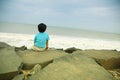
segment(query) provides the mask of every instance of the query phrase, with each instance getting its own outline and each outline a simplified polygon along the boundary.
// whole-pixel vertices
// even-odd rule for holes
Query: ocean
[[[46,32],[50,35],[50,39],[49,44],[50,47],[58,48],[62,48],[65,49],[71,47],[75,47],[81,49],[113,49],[111,50],[115,49],[119,51],[120,51],[120,34],[110,33],[94,31],[84,30],[77,28],[60,27],[58,26],[50,26],[48,25]],[[20,46],[24,45],[28,47],[29,49],[33,44],[33,39],[35,34],[38,33],[37,26],[38,25],[28,24],[11,23],[7,23],[1,22],[0,25],[0,40],[1,42],[5,42],[13,46]]]
[[[47,30],[46,32],[51,35],[59,35],[63,36],[76,37],[80,37],[91,38],[106,39],[116,40],[120,40],[120,34],[111,33],[101,32],[87,30],[83,30],[78,28],[73,28],[75,27],[71,28],[65,27],[53,26],[49,26],[48,25]],[[38,33],[37,26],[38,25],[29,24],[25,24],[11,23],[5,23],[1,22],[0,25],[0,32],[14,33],[25,34],[34,34]]]

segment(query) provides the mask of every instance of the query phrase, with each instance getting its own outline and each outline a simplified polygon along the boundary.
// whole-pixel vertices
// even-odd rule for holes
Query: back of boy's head
[[[41,32],[45,32],[47,27],[44,23],[40,23],[38,26],[38,31]]]

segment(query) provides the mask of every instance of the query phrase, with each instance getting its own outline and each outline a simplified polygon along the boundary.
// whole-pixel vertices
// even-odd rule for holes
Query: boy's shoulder
[[[48,33],[44,32],[44,34],[48,35]]]
[[[39,33],[34,34],[37,35],[39,35]]]

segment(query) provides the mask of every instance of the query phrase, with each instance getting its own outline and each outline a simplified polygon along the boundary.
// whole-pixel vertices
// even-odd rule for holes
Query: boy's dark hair
[[[47,27],[44,23],[40,23],[38,26],[38,31],[41,32],[45,32]]]

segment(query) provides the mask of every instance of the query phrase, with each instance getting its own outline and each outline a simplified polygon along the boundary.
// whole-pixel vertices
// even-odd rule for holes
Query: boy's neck
[[[43,32],[38,32],[41,33],[45,33]]]

